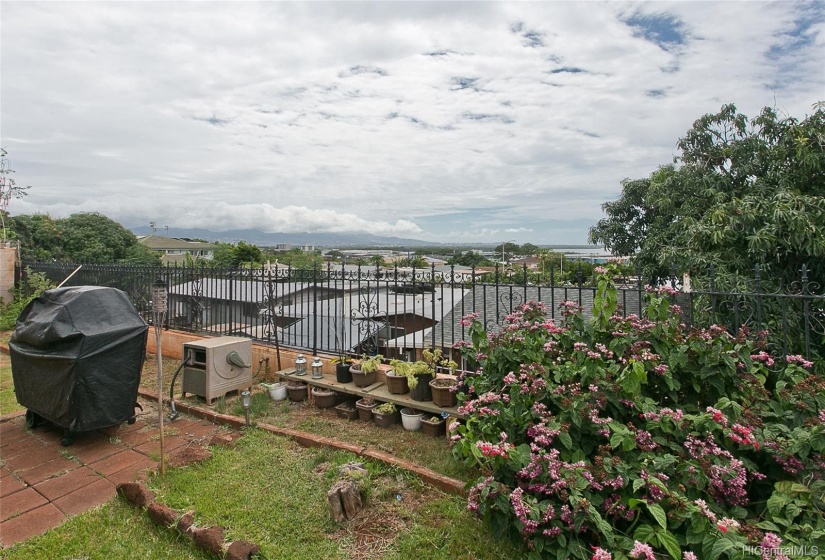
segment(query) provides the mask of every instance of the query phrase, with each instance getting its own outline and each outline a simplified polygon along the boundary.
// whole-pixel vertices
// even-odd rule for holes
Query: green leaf
[[[668,552],[674,560],[681,560],[682,555],[681,552],[681,548],[675,536],[666,531],[657,532],[657,538],[659,542]]]
[[[710,550],[706,556],[707,560],[715,560],[720,557],[722,553],[735,547],[736,543],[727,538],[722,537],[715,540]]]
[[[776,491],[781,492],[785,494],[805,494],[810,493],[810,489],[802,484],[790,481],[780,481],[775,484]]]
[[[633,488],[634,493],[638,491],[645,483],[644,479],[638,478],[633,481],[632,489]]]
[[[652,541],[655,537],[655,532],[652,526],[647,524],[643,524],[638,527],[634,533],[634,539],[644,543],[648,543]]]
[[[662,528],[666,530],[667,528],[667,517],[665,512],[660,505],[655,503],[651,504],[647,503],[647,507],[651,514]]]
[[[566,449],[571,450],[573,449],[572,439],[568,432],[560,432],[558,436],[559,439]]]

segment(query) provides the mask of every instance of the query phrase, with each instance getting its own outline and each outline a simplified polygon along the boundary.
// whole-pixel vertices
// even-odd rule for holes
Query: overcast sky
[[[32,186],[26,199],[11,202],[11,214],[47,213],[56,218],[83,211],[98,211],[127,226],[203,227],[215,231],[242,228],[290,232],[366,232],[444,242],[585,243],[589,227],[602,217],[601,204],[619,196],[622,178],[642,178],[677,155],[676,143],[696,119],[730,102],[750,117],[767,105],[802,119],[825,94],[825,2],[770,2],[337,2],[1,2],[0,133],[18,184]]]

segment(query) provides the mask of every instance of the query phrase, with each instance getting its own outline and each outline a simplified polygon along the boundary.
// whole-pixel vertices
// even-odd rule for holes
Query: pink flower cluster
[[[612,555],[608,552],[599,547],[590,547],[594,550],[591,560],[612,560]]]
[[[724,427],[728,427],[728,420],[726,416],[725,416],[723,412],[713,407],[709,407],[705,408],[707,413],[712,414],[712,418],[714,422],[723,426]]]
[[[728,435],[732,441],[741,445],[752,445],[754,449],[759,450],[759,443],[753,438],[751,429],[739,424],[735,424],[731,427],[731,431]]]
[[[641,543],[640,541],[634,541],[634,547],[629,554],[633,558],[643,558],[646,560],[655,560],[655,556],[653,551],[650,545]]]
[[[771,355],[764,351],[760,351],[760,352],[756,354],[750,355],[751,360],[765,363],[765,365],[769,367],[774,365],[775,361]]]
[[[489,442],[481,441],[477,441],[476,446],[482,453],[483,456],[488,457],[498,457],[498,456],[506,458],[508,453],[513,448],[509,443],[493,444]]]
[[[806,360],[800,355],[786,355],[785,359],[788,364],[795,363],[799,364],[803,368],[809,369],[813,367],[813,362]]]

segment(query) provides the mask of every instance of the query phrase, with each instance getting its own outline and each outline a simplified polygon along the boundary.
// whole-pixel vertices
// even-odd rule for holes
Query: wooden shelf
[[[392,402],[401,408],[406,407],[420,411],[438,415],[445,413],[449,416],[460,418],[465,418],[457,411],[457,406],[449,407],[439,407],[431,401],[417,401],[412,399],[408,393],[403,395],[391,394],[383,381],[362,388],[356,386],[353,382],[347,383],[339,383],[335,377],[325,374],[323,379],[313,379],[310,373],[300,376],[294,374],[294,367],[276,372],[279,377],[285,380],[303,382],[313,386],[321,387],[333,390],[337,392],[349,394],[360,398],[369,396],[380,402]]]

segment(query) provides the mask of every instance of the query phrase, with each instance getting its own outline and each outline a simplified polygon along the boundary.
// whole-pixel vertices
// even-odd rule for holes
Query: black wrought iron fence
[[[590,316],[596,289],[579,276],[574,284],[557,284],[551,274],[544,284],[524,266],[520,283],[507,283],[505,274],[451,268],[406,269],[329,265],[323,269],[301,270],[284,267],[245,269],[176,266],[163,267],[83,265],[65,285],[105,285],[124,290],[147,322],[151,322],[151,284],[160,278],[169,288],[167,328],[217,335],[245,336],[266,343],[317,352],[352,355],[377,352],[389,357],[414,358],[423,348],[450,348],[467,337],[466,327],[460,323],[464,316],[475,311],[489,329],[497,329],[517,305],[531,300],[544,303],[551,318],[557,318],[561,301],[573,301]],[[771,349],[778,355],[802,353],[807,359],[820,359],[825,353],[825,297],[802,269],[799,282],[780,293],[763,291],[756,272],[754,289],[740,292],[717,290],[713,274],[698,283],[704,288],[690,291],[674,274],[669,283],[680,291],[674,297],[684,310],[683,319],[690,326],[724,325],[734,333],[744,326],[757,331],[768,330]],[[617,279],[619,312],[627,315],[644,313],[645,287],[637,275]],[[56,284],[62,282],[77,267],[58,263],[27,263],[24,269],[43,274]]]

